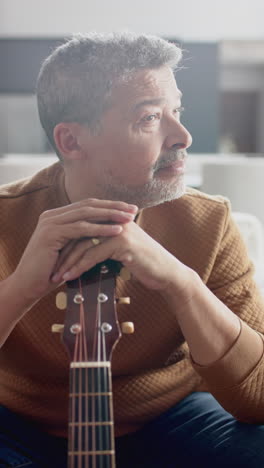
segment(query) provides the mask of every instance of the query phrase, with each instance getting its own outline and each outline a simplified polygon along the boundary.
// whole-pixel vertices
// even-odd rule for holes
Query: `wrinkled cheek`
[[[144,148],[140,151],[138,148],[137,152],[132,155],[129,162],[133,161],[133,164],[129,165],[131,166],[131,171],[137,175],[139,177],[145,178],[148,179],[152,177],[154,168],[157,160],[158,159],[158,155],[156,155],[156,152],[149,152]]]
[[[137,161],[133,161],[133,165],[128,165],[126,170],[127,174],[127,178],[131,181],[131,184],[140,185],[150,182],[153,178],[153,164],[147,161],[147,162],[137,157]]]
[[[150,148],[149,145],[141,145],[135,144],[121,144],[118,149],[116,148],[115,158],[113,155],[114,163],[110,165],[109,169],[114,177],[121,179],[129,185],[138,185],[147,183],[153,179],[153,169],[159,156],[154,148]],[[123,151],[119,150],[123,147]]]

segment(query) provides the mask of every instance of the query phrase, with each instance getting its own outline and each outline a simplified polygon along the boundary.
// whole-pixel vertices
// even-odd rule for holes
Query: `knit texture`
[[[207,195],[188,187],[186,194],[179,199],[141,211],[136,223],[182,262],[197,272],[209,289],[234,312],[241,318],[242,328],[240,336],[225,356],[211,366],[203,367],[193,363],[187,346],[174,314],[157,291],[148,290],[134,279],[125,282],[119,277],[117,281],[117,296],[130,296],[132,305],[117,305],[119,322],[132,320],[135,325],[135,334],[123,336],[114,350],[112,364],[115,424],[115,434],[119,435],[136,430],[146,422],[168,409],[190,393],[202,389],[211,391],[222,405],[239,419],[251,422],[264,422],[263,357],[258,363],[255,352],[256,329],[261,334],[264,330],[264,301],[253,279],[253,266],[248,257],[246,246],[232,217],[229,201],[223,197]],[[59,336],[51,333],[52,323],[64,323],[64,312],[55,308],[55,292],[40,300],[20,321],[10,335],[0,351],[0,402],[11,410],[36,423],[46,432],[67,437],[69,358]],[[0,280],[7,278],[15,269],[43,211],[65,205],[69,203],[64,187],[64,172],[59,162],[28,179],[0,187]],[[236,371],[241,366],[245,368],[243,381],[237,380]]]

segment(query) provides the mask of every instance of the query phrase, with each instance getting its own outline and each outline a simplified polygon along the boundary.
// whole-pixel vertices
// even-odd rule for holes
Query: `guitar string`
[[[78,468],[81,468],[82,462],[81,452],[82,446],[82,425],[80,424],[82,420],[82,373],[83,369],[80,367],[78,370],[78,390],[79,390],[77,398],[78,398],[78,453]],[[80,304],[80,316],[79,321],[81,329],[80,333],[79,334],[80,337],[78,361],[81,362],[83,361],[82,351],[83,341],[83,335],[84,331],[83,329],[82,304]],[[79,284],[80,292],[81,294],[81,286],[80,281],[79,279]]]
[[[89,409],[89,399],[85,396],[83,396],[83,393],[88,394],[89,388],[89,383],[88,376],[89,368],[79,368],[79,374],[81,377],[79,381],[80,384],[79,389],[79,398],[80,402],[81,410],[79,410],[79,419],[81,423],[79,427],[80,437],[79,451],[82,451],[83,443],[83,431],[85,426],[84,437],[85,463],[88,468],[89,463],[88,446],[89,442],[88,431],[88,427],[86,423],[83,427],[82,422],[88,421]],[[88,330],[88,325],[87,321],[88,315],[85,316],[83,302],[80,305],[80,318],[81,334],[80,353],[80,357],[79,362],[87,362],[88,360],[87,338],[86,334],[86,330]],[[79,277],[79,284],[80,292],[81,296],[84,296],[81,280]],[[87,412],[87,418],[83,421],[84,411]],[[77,468],[82,468],[82,457],[80,454],[80,467]],[[83,406],[83,401],[84,403],[84,409]]]
[[[88,395],[89,391],[89,368],[84,368],[83,371],[85,374],[85,391],[86,395],[85,400],[85,422],[87,423],[89,420],[89,399]],[[85,460],[85,468],[89,468],[89,453],[88,455],[89,447],[89,442],[90,438],[89,431],[89,427],[86,423],[85,426],[85,453],[86,451],[84,462]],[[88,313],[87,315],[86,322],[87,331],[89,326],[88,321]],[[88,360],[88,351],[87,353],[87,362]]]
[[[109,394],[111,390],[110,378],[111,372],[110,368],[104,366],[103,370],[103,380],[105,387],[103,391],[108,393],[108,395],[104,395],[103,400],[103,407],[104,421],[109,423],[112,419],[112,415],[110,413],[110,396]],[[104,426],[103,425],[102,430],[104,430],[104,443],[107,451],[113,449],[112,445],[113,445],[110,431],[112,431],[112,426],[108,424]],[[106,354],[106,335],[107,334],[103,333],[103,341],[102,346],[103,360],[106,364],[107,361]],[[113,460],[108,457],[104,460],[107,464],[107,468],[111,468]]]
[[[96,304],[96,309],[95,324],[93,338],[92,361],[95,361],[96,359],[97,336],[96,331],[97,331],[98,323],[97,315],[98,301]],[[91,436],[91,440],[89,443],[89,436],[87,441],[88,447],[88,452],[89,450],[89,444],[93,453],[94,452],[96,447],[95,440],[95,426],[94,424],[91,426],[89,426],[89,431]],[[92,393],[95,391],[94,382],[95,381],[94,370],[95,369],[92,368],[88,369],[88,383],[90,377],[90,390]],[[94,399],[93,395],[89,396],[88,394],[87,398],[90,404],[91,419],[91,423],[95,421],[95,410]],[[96,456],[92,455],[92,468],[96,468],[95,463],[95,457]]]
[[[94,339],[93,360],[98,362],[100,362],[100,335],[101,317],[100,319],[101,309],[100,304],[98,298],[100,291],[101,286],[100,281],[100,274],[99,276],[99,280],[97,297],[96,312],[94,334]],[[92,391],[93,395],[91,396],[92,404],[92,421],[96,423],[96,408],[95,401],[96,397],[93,393],[99,392],[98,377],[99,369],[93,368],[95,369],[91,369],[92,377]],[[97,425],[93,424],[92,427],[92,452],[93,450],[92,459],[92,468],[97,468],[96,465],[96,431]],[[95,387],[97,383],[97,388]]]
[[[102,362],[102,347],[104,340],[104,333],[101,328],[102,324],[102,307],[100,302],[98,300],[98,345],[97,356],[98,362]],[[97,390],[98,394],[97,397],[97,406],[99,422],[102,422],[103,418],[102,417],[102,391],[104,391],[101,385],[102,381],[101,376],[101,368],[98,367],[97,372]],[[98,424],[97,429],[98,433],[99,451],[102,451],[103,447],[102,434],[103,426]],[[101,293],[102,283],[102,273],[100,269],[99,280],[99,293]],[[101,468],[102,456],[99,454],[99,463]]]
[[[75,423],[76,419],[76,408],[77,380],[76,376],[77,372],[77,368],[74,367],[71,371],[72,375],[72,403],[71,408],[72,406],[71,414],[72,412],[72,417],[71,419],[73,423],[71,429],[71,451],[74,452],[75,450],[74,441],[75,443],[75,438],[74,436],[76,429]],[[73,361],[75,362],[77,361],[77,357],[79,341],[79,335],[77,334],[75,342],[74,353]],[[75,462],[75,455],[71,456],[71,468],[74,468]]]
[[[77,373],[78,377],[78,388],[75,388],[73,396],[74,404],[74,423],[76,420],[75,410],[76,404],[76,394],[78,399],[78,420],[77,429],[75,424],[73,426],[73,431],[77,430],[78,434],[78,468],[82,468],[82,455],[81,455],[83,443],[83,438],[82,436],[83,428],[82,424],[83,420],[83,395],[82,397],[83,389],[83,372],[86,377],[87,369],[79,367],[81,368],[74,368],[74,382],[77,382],[76,375]],[[74,360],[79,362],[88,361],[88,355],[86,335],[86,328],[85,323],[84,308],[81,302],[79,310],[79,320],[81,331],[76,334]],[[79,279],[79,290],[81,295],[83,295],[82,286],[80,278]],[[76,447],[73,447],[74,452]],[[75,459],[75,456],[72,458]]]
[[[105,423],[107,416],[107,396],[102,394],[102,392],[106,392],[108,388],[102,388],[102,381],[106,384],[107,380],[107,370],[105,366],[97,369],[97,410],[100,422],[104,421]],[[102,309],[101,304],[98,300],[98,312],[97,316],[98,328],[98,343],[97,356],[98,362],[106,362],[106,344],[105,333],[101,330],[102,322]],[[109,449],[108,437],[106,434],[108,434],[108,427],[104,425],[97,426],[99,445],[99,450],[102,451],[104,446],[103,440],[105,439],[107,449]],[[100,269],[99,282],[99,293],[101,292],[102,278],[102,273]],[[101,462],[104,462],[102,457],[104,456],[100,455],[99,462],[101,468]],[[106,436],[103,438],[103,430]],[[104,414],[102,414],[102,410],[104,407]],[[102,380],[102,372],[104,377]]]
[[[77,372],[78,380],[78,393],[76,397],[77,397],[78,408],[77,415],[77,431],[78,435],[77,439],[78,443],[77,452],[77,460],[78,468],[82,468],[80,467],[81,463],[80,454],[81,437],[80,430],[81,408],[81,388],[82,390],[81,383],[81,368],[80,368],[75,372]],[[77,333],[79,346],[78,345],[78,349],[77,356],[78,362],[81,362],[82,348],[82,328],[81,328],[81,332]],[[79,311],[79,319],[80,327],[83,327],[82,326],[82,313],[81,315],[82,308],[82,304],[80,304]],[[81,294],[81,289],[80,278],[79,280],[79,288]]]
[[[101,377],[102,368],[98,369],[98,403],[99,421],[101,422],[103,421],[102,408],[102,400],[103,398],[102,393],[106,390],[101,387],[102,380]],[[103,360],[104,361],[106,360],[104,354],[102,360],[101,346],[104,346],[105,342],[105,333],[101,331],[102,321],[102,310],[101,303],[99,303],[99,317],[100,329],[98,329],[100,340],[99,346],[100,352],[98,357],[99,361]],[[98,429],[99,435],[98,433],[99,443],[99,450],[102,451],[103,449],[103,442],[102,438],[103,436],[102,431],[105,426],[99,425]],[[102,273],[100,269],[100,275],[99,279],[100,291],[101,293],[102,279]],[[100,455],[101,461],[102,459]]]
[[[83,428],[82,424],[83,420],[83,399],[84,401],[83,394],[83,374],[85,374],[85,368],[80,368],[79,371],[79,424],[79,430],[78,428],[79,434],[79,467],[77,468],[82,468],[82,455],[81,455],[83,443]],[[80,303],[80,324],[81,328],[80,339],[80,349],[79,362],[87,361],[88,358],[87,353],[86,342],[87,344],[86,335],[86,328],[83,303]],[[83,297],[83,294],[81,280],[79,278],[79,283],[80,293]]]
[[[102,429],[104,432],[105,446],[108,451],[110,449],[109,432],[110,426],[105,425]],[[107,399],[110,397],[107,395],[105,395],[103,400],[104,404],[104,419],[105,421],[109,421],[108,408],[109,401]],[[103,381],[104,381],[106,387],[103,392],[109,392],[108,383],[108,378],[107,378],[109,370],[105,366],[103,369],[103,373],[104,377]],[[106,361],[106,344],[105,333],[103,336],[103,359],[105,363]]]

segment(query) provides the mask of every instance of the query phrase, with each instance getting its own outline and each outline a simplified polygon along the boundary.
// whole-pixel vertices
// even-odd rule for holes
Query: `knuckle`
[[[126,211],[127,207],[127,204],[124,202],[114,202],[113,204],[113,208],[116,210],[121,211],[119,210]]]
[[[88,228],[89,230],[90,224],[86,221],[82,220],[78,222],[79,229],[82,231],[87,231]]]
[[[120,243],[125,251],[132,253],[135,249],[135,242],[133,238],[130,234],[130,233],[124,230],[121,234],[120,237]]]
[[[121,262],[125,264],[134,262],[133,261],[133,256],[132,251],[128,248],[124,248],[126,249],[122,249],[121,253],[119,254],[119,258]]]
[[[89,246],[90,240],[79,240],[74,247],[73,251],[72,251],[75,256],[76,257],[77,257],[82,253],[86,251]]]
[[[87,206],[87,204],[83,206],[80,211],[80,216],[84,219],[82,220],[86,220],[88,219],[92,216],[93,216],[96,209],[95,207],[91,206]]]
[[[54,236],[54,229],[50,229],[50,226],[46,223],[42,223],[41,228],[37,231],[42,234],[43,239],[47,239],[45,240],[50,241]]]
[[[46,217],[49,217],[51,210],[46,210],[40,214],[39,219],[40,220],[44,220],[48,218]]]
[[[86,206],[88,201],[88,204],[93,204],[97,202],[97,199],[95,198],[89,198],[87,199],[86,200]]]
[[[80,210],[80,216],[85,219],[86,219],[89,214],[90,210],[88,206],[87,208],[87,205],[84,205]]]
[[[121,202],[121,206],[123,209],[123,207],[127,209],[128,208],[128,204],[125,202]]]
[[[109,218],[113,218],[111,217],[118,215],[116,214],[120,214],[118,213],[121,211],[116,208],[109,208],[106,210],[106,214]]]
[[[96,231],[98,234],[99,235],[104,236],[104,235],[108,236],[113,234],[113,225],[99,224],[101,225],[97,225],[97,227]]]
[[[127,228],[127,226],[125,226],[124,225],[123,230],[120,237],[121,237],[121,239],[127,244],[125,245],[130,245],[131,243],[131,236]]]
[[[109,237],[107,236],[111,235],[111,232],[107,226],[105,226],[101,225],[93,234],[94,235],[100,236],[104,236]]]
[[[74,275],[79,276],[87,269],[87,262],[85,262],[85,255],[84,258],[78,262],[74,264],[71,268],[71,271]]]
[[[89,208],[90,204],[94,202],[90,201],[93,199],[85,199],[83,200],[82,200],[78,202],[77,203],[78,209],[82,211],[81,212],[87,208]]]
[[[41,235],[48,236],[50,232],[50,229],[49,229],[47,224],[46,223],[42,223],[41,230],[40,232],[43,234]]]

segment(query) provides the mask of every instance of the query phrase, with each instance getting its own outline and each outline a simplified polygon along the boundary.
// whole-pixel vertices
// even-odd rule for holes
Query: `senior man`
[[[74,37],[56,49],[43,63],[38,79],[37,92],[40,121],[60,161],[28,179],[3,186],[0,191],[1,242],[0,285],[1,309],[0,333],[1,339],[0,368],[1,435],[0,466],[66,467],[69,381],[69,358],[58,337],[51,334],[50,327],[55,322],[63,322],[64,313],[55,308],[55,293],[64,290],[64,284],[108,259],[120,262],[132,276],[129,281],[117,279],[117,294],[131,297],[131,306],[117,305],[119,321],[130,319],[135,323],[135,334],[121,337],[113,353],[112,363],[116,459],[117,468],[229,467],[264,467],[263,435],[264,409],[263,376],[264,372],[263,349],[264,302],[253,280],[253,267],[232,216],[228,200],[219,196],[210,196],[185,186],[184,175],[187,148],[191,145],[191,136],[180,120],[182,95],[173,76],[181,58],[181,50],[161,38],[143,35],[93,33]],[[100,459],[94,454],[68,462],[71,467],[113,468],[114,460]]]

